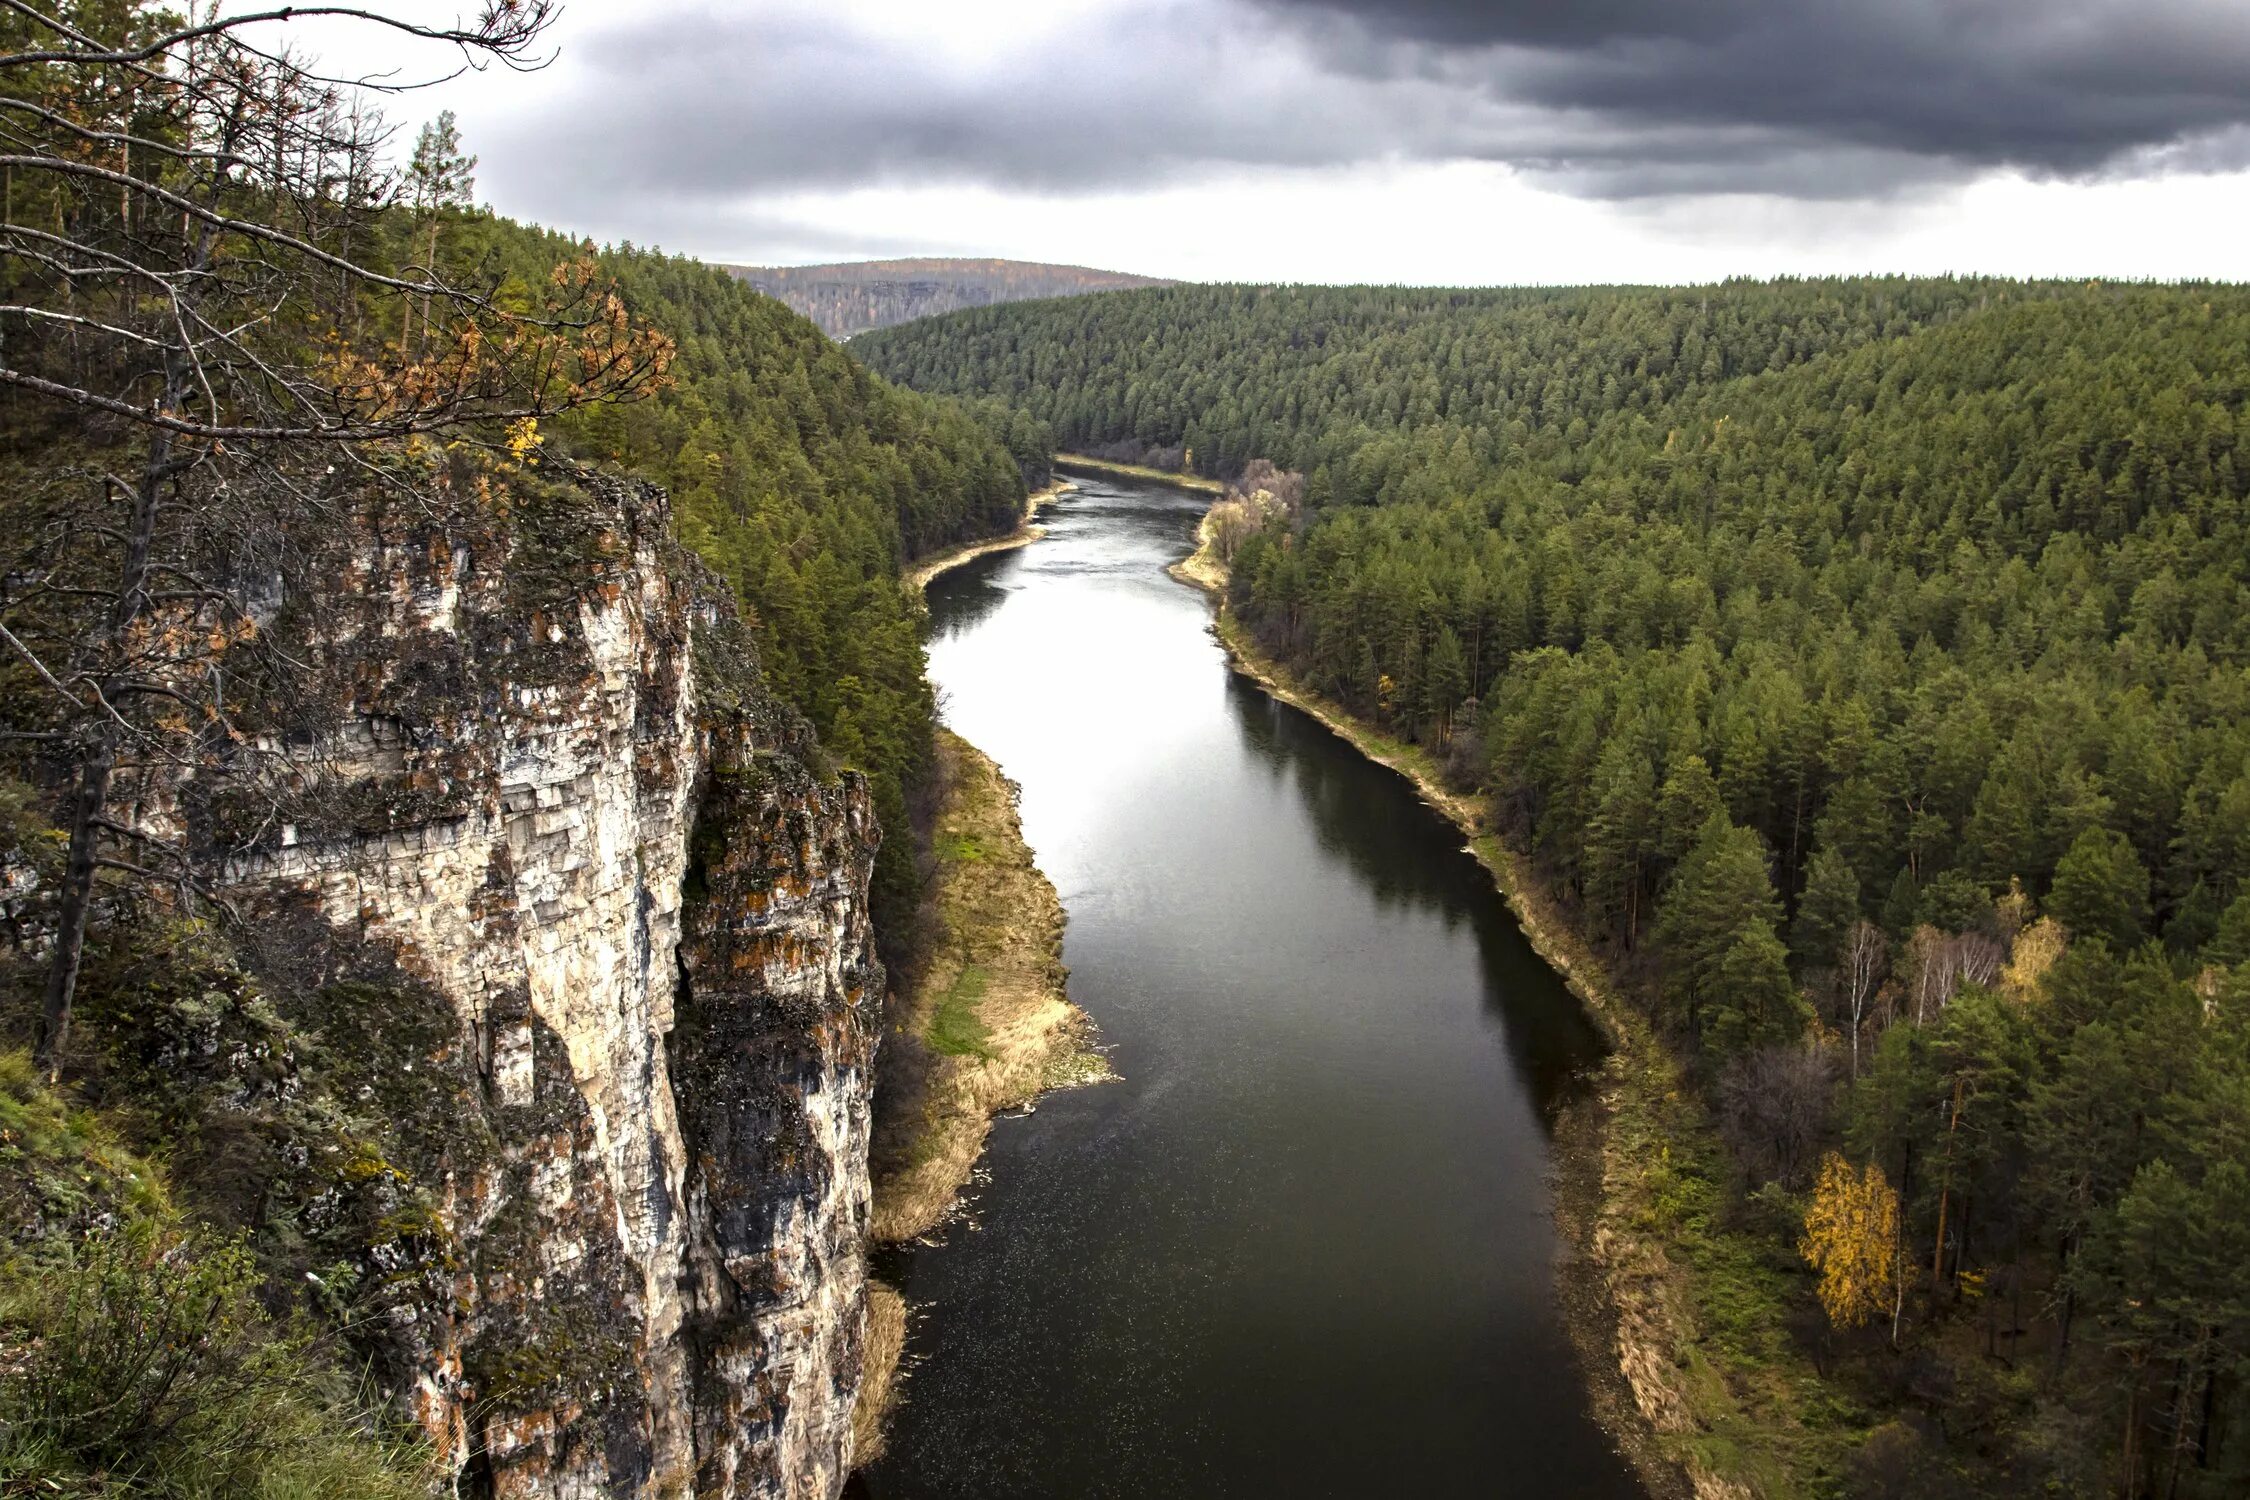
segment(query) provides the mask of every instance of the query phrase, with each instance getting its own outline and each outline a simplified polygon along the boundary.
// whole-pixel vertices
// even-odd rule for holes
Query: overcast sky
[[[2250,0],[954,0],[566,0],[552,67],[529,77],[486,73],[394,107],[409,120],[450,104],[481,161],[478,194],[503,212],[578,232],[740,262],[785,263],[912,254],[999,255],[1198,279],[1471,283],[1704,280],[1734,274],[1883,270],[2250,279]],[[405,0],[425,13],[450,13],[461,0]]]

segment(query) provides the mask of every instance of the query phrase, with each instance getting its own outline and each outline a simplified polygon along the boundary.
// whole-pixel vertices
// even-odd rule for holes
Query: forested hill
[[[1066,450],[1115,445],[1192,449],[1201,472],[1230,475],[1253,457],[1310,471],[1330,452],[1359,461],[1370,437],[1444,425],[1460,429],[1489,463],[1560,451],[1574,420],[1591,422],[1613,410],[1647,412],[1687,392],[1910,331],[2012,298],[2047,297],[2057,289],[2005,281],[1883,279],[1663,289],[1521,289],[1291,288],[1185,285],[1083,301],[968,312],[864,338],[853,351],[874,368],[917,389],[1002,396],[1051,423]]]
[[[1903,1424],[1850,1459],[1919,1493],[2243,1494],[2250,1481],[2250,764],[2250,293],[2239,287],[1864,280],[1514,293],[1189,287],[954,315],[854,344],[880,370],[930,389],[995,393],[1051,421],[1065,446],[1191,450],[1197,468],[1231,474],[1255,456],[1305,473],[1236,511],[1228,538],[1236,620],[1315,688],[1437,754],[1482,791],[1688,1059],[1731,1147],[1722,1198],[1750,1248],[1706,1257],[1710,1316],[1747,1340],[1809,1311],[1790,1342],[1838,1368],[1843,1406],[1797,1411],[1788,1430],[1859,1440],[1887,1415]]]
[[[597,260],[631,314],[677,341],[672,386],[646,401],[586,408],[555,423],[552,441],[569,454],[650,477],[670,490],[683,539],[732,582],[753,625],[768,680],[809,718],[832,756],[869,771],[886,834],[876,873],[879,926],[895,957],[920,891],[914,826],[931,788],[935,704],[925,673],[918,615],[897,582],[904,562],[1018,525],[1029,475],[1044,477],[1046,433],[1003,409],[919,396],[873,376],[802,317],[712,265],[643,251],[607,250]],[[444,236],[445,251],[465,266],[504,267],[528,285],[577,251],[573,240],[484,215],[461,215]]]
[[[846,339],[870,330],[959,309],[1168,284],[1156,279],[1077,267],[992,259],[915,258],[791,267],[728,267],[732,274],[805,314],[833,338]]]

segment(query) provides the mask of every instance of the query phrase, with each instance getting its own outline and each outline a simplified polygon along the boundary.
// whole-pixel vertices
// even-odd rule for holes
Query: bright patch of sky
[[[2235,0],[1936,0],[1895,8],[1822,0],[1611,0],[1565,17],[1543,0],[991,0],[942,6],[889,0],[567,0],[545,71],[476,73],[389,106],[409,125],[450,106],[479,156],[478,195],[503,212],[588,235],[753,264],[918,254],[1008,256],[1195,279],[1448,283],[1702,281],[1731,275],[1882,271],[2250,280],[2250,23]],[[298,21],[290,29],[325,57],[378,72],[402,49]],[[434,20],[456,13],[449,0],[409,0],[393,9]]]

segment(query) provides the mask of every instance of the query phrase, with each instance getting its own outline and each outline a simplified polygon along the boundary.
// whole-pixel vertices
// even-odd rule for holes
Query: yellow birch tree
[[[1899,1198],[1880,1167],[1872,1163],[1859,1172],[1840,1154],[1832,1152],[1825,1156],[1799,1249],[1819,1274],[1818,1296],[1834,1327],[1860,1327],[1889,1309],[1898,1272]]]

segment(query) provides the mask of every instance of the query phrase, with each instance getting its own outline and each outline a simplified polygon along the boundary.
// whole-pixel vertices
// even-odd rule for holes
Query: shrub
[[[430,1495],[430,1466],[416,1444],[379,1435],[377,1419],[301,1324],[272,1319],[261,1304],[262,1278],[246,1243],[181,1226],[157,1173],[119,1150],[99,1119],[68,1107],[37,1081],[21,1054],[0,1055],[0,1118],[9,1144],[0,1154],[0,1200],[16,1205],[20,1248],[0,1268],[0,1493],[139,1500],[411,1500]],[[59,1196],[52,1185],[76,1180],[79,1194]]]

